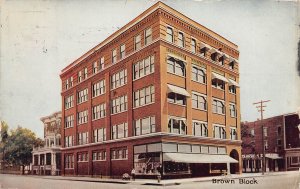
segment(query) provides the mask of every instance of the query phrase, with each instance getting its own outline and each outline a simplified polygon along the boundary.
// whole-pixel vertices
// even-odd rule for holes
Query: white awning
[[[232,62],[239,63],[238,60],[235,59],[231,57],[230,56],[229,61]]]
[[[229,86],[233,85],[237,87],[241,87],[240,86],[236,81],[229,79]]]
[[[212,47],[202,42],[200,44],[200,49],[207,48],[208,49],[212,49]]]
[[[175,93],[183,95],[187,97],[190,97],[190,94],[183,88],[168,84],[168,93],[172,92]]]
[[[238,161],[234,159],[227,155],[215,154],[194,154],[176,153],[164,153],[163,160],[166,161],[178,162],[191,163],[238,163]]]
[[[168,54],[168,56],[167,54],[168,58],[172,58],[176,60],[176,61],[180,61],[184,62],[187,61],[182,58],[182,57],[172,54]]]
[[[217,79],[221,80],[225,82],[229,82],[225,77],[219,74],[212,72],[212,79]]]
[[[223,54],[223,53],[216,49],[212,48],[210,51],[212,52],[210,53],[217,53],[221,55]]]

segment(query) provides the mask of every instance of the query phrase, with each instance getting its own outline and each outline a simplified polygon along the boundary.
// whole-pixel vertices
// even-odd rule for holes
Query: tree
[[[28,129],[19,126],[15,129],[11,130],[10,135],[8,135],[7,142],[5,146],[6,150],[6,152],[4,156],[5,161],[14,165],[22,166],[22,174],[24,174],[24,170],[25,166],[29,165],[32,159],[32,151],[34,146],[39,146],[41,143],[41,139],[37,139],[35,133]]]
[[[3,166],[4,160],[5,148],[7,143],[8,135],[8,126],[6,122],[2,121],[0,123],[0,151],[2,154],[0,155],[2,155],[1,159],[2,161],[1,166]]]

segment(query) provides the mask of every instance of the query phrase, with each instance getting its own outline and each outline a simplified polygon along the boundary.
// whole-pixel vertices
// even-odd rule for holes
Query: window
[[[212,105],[213,113],[221,114],[225,114],[225,109],[224,102],[219,100],[214,99]]]
[[[255,136],[255,132],[254,129],[252,129],[251,128],[250,133],[253,138]]]
[[[111,110],[111,114],[114,114],[123,112],[127,110],[127,95],[123,96],[122,96],[115,98],[117,99],[113,99],[111,104],[112,104]]]
[[[236,105],[234,104],[229,104],[230,108],[230,116],[235,118],[237,115]]]
[[[82,153],[78,153],[77,160],[79,162],[87,162],[88,160],[88,152],[80,152]]]
[[[78,82],[79,84],[82,80],[82,71],[79,71],[78,74]]]
[[[65,89],[68,89],[69,87],[69,80],[68,78],[65,82]]]
[[[208,135],[207,123],[202,122],[198,121],[193,121],[193,135],[198,136],[200,136],[207,137]]]
[[[195,39],[191,39],[191,51],[194,53],[196,53],[196,40]]]
[[[115,49],[113,50],[112,51],[112,64],[116,63],[117,59],[117,50]]]
[[[78,112],[78,124],[80,124],[87,123],[88,119],[88,110],[84,110],[86,111]]]
[[[104,69],[104,57],[101,57],[100,62],[100,64],[99,69],[102,70]]]
[[[152,55],[138,62],[133,65],[133,79],[138,79],[145,76],[150,74],[154,72],[154,55]]]
[[[233,94],[236,94],[236,86],[234,85],[230,85],[229,88],[229,92]]]
[[[237,133],[236,128],[231,127],[230,130],[230,139],[233,140],[237,140]]]
[[[226,134],[225,127],[223,126],[216,126],[215,124],[214,129],[214,138],[225,139],[226,139]]]
[[[88,69],[86,68],[84,68],[84,79],[87,79],[88,75]]]
[[[185,134],[187,133],[186,124],[186,120],[181,118],[177,119],[179,118],[170,118],[168,124],[168,132],[171,133],[181,134]]]
[[[174,42],[174,38],[173,29],[171,27],[167,27],[167,29],[166,34],[167,32],[166,36],[166,40],[169,42]]]
[[[87,101],[88,97],[88,89],[87,88],[81,91],[77,92],[78,100],[77,98],[78,104],[79,104]]]
[[[127,70],[125,69],[123,70],[119,71],[121,72],[116,73],[111,76],[111,88],[114,89],[122,86],[126,84],[127,82]]]
[[[172,93],[168,93],[168,102],[173,103],[180,105],[186,105],[186,96],[179,94],[171,92]]]
[[[225,88],[225,82],[221,80],[215,78],[213,79],[212,80],[212,86],[218,89],[224,90]]]
[[[65,136],[65,147],[72,147],[74,143],[74,139],[73,136]]]
[[[281,146],[282,144],[282,140],[281,139],[277,139],[277,146]]]
[[[185,65],[183,61],[177,59],[170,57],[172,58],[168,58],[167,63],[167,70],[170,74],[171,73],[181,76],[185,76]]]
[[[72,87],[73,85],[73,77],[74,76],[70,77],[70,80],[69,87]]]
[[[201,110],[207,110],[207,104],[206,97],[197,93],[193,93],[192,96],[192,108],[193,108]]]
[[[106,159],[106,151],[102,150],[101,151],[95,152],[93,152],[93,161],[105,161]]]
[[[127,148],[118,148],[120,149],[115,149],[111,150],[111,158],[112,160],[116,160],[127,159],[128,157],[128,152]]]
[[[147,87],[146,87],[136,91],[133,93],[134,99],[134,107],[137,107],[149,104],[154,102],[155,100],[155,95],[154,86],[152,85]]]
[[[97,73],[98,71],[98,62],[96,60],[93,64],[93,74]]]
[[[134,37],[134,46],[135,50],[137,50],[141,48],[141,35],[138,35]]]
[[[96,97],[105,93],[105,80],[102,80],[98,82],[94,84],[93,83],[92,90],[93,90],[92,92],[92,96],[95,97]]]
[[[282,133],[281,130],[282,132],[281,126],[278,126],[277,129],[277,134],[279,137]]]
[[[263,127],[264,138],[265,137],[269,136],[268,135],[268,128],[267,127]]]
[[[124,58],[125,56],[125,44],[122,44],[120,47],[120,59]]]
[[[70,96],[65,98],[65,109],[69,109],[69,108],[73,107],[74,100],[74,96],[72,95]]]
[[[88,132],[81,132],[83,133],[78,133],[78,145],[83,145],[88,143]]]
[[[180,47],[184,47],[184,42],[185,44],[184,38],[184,34],[181,32],[179,32],[178,35],[178,44]]]
[[[198,66],[193,66],[192,69],[192,80],[200,83],[206,83],[206,78],[205,69],[197,67]]]
[[[94,137],[94,141],[92,142],[98,142],[105,141],[106,139],[106,128],[102,128],[98,129],[95,129],[93,132],[94,136],[92,137]]]
[[[146,28],[145,35],[145,45],[149,44],[152,40],[152,28],[148,28],[147,30]]]
[[[65,119],[65,128],[69,128],[74,126],[74,115],[68,115],[70,116],[66,116]]]
[[[155,117],[153,116],[149,116],[151,117],[147,117],[142,119],[138,119],[134,121],[134,132],[135,136],[146,134],[153,133],[155,132]]]
[[[95,106],[93,106],[92,111],[93,112],[92,115],[92,119],[94,120],[99,119],[105,117],[106,113],[105,108],[105,103]]]
[[[73,169],[74,167],[74,155],[72,154],[66,154],[65,157],[65,169]]]
[[[265,140],[264,143],[265,150],[268,150],[268,140]]]
[[[118,125],[113,125],[112,128],[111,139],[116,139],[128,137],[128,124],[126,123],[122,123]]]
[[[232,70],[234,70],[235,61],[231,61],[229,64],[229,68]]]

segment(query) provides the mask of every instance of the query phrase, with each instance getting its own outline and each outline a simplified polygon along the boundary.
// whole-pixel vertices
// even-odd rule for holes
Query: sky
[[[28,0],[24,1],[16,0],[0,0],[0,120],[6,121],[12,129],[19,125],[33,130],[39,137],[43,137],[43,125],[40,118],[61,110],[61,82],[59,76],[61,70],[123,26],[133,19],[156,2],[155,0],[118,0],[110,1],[106,0],[100,1],[92,0],[82,1]],[[300,75],[297,71],[297,44],[300,36],[299,27],[299,1],[251,0],[163,0],[164,3],[224,37],[238,45],[240,53],[239,62],[240,66],[241,112],[242,121],[252,121],[257,119],[260,115],[253,103],[262,100],[271,100],[265,109],[263,116],[267,117],[294,112],[300,107]]]

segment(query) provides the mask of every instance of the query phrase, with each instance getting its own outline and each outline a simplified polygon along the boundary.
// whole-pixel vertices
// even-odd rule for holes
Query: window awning
[[[225,77],[219,74],[212,72],[212,79],[217,79],[221,80],[225,82],[229,82]]]
[[[212,47],[202,42],[200,44],[200,49],[207,48],[207,49],[211,49]]]
[[[189,163],[238,163],[238,161],[234,159],[227,155],[223,154],[194,154],[176,153],[164,153],[163,160],[166,161],[178,162]]]
[[[237,87],[241,87],[240,86],[236,81],[229,79],[229,86],[233,85]]]
[[[168,58],[172,58],[176,60],[177,61],[187,62],[186,61],[186,60],[179,56],[172,54],[167,54]]]
[[[229,61],[232,62],[239,63],[238,60],[235,59],[231,57],[230,56]]]
[[[217,53],[221,55],[223,54],[223,53],[216,49],[212,48],[211,51],[213,53]]]
[[[190,94],[183,88],[168,84],[168,93],[172,92],[175,93],[183,95],[187,97],[190,97]]]

